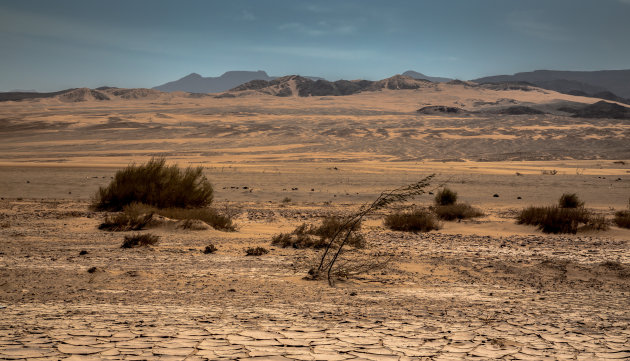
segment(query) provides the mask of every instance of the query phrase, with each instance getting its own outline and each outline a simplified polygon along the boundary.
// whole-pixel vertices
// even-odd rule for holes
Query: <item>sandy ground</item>
[[[467,359],[578,360],[630,358],[630,230],[617,228],[566,235],[545,235],[531,227],[514,224],[514,216],[523,206],[551,204],[565,191],[577,192],[590,210],[611,218],[615,210],[627,208],[630,186],[626,122],[526,116],[491,119],[416,116],[413,112],[420,101],[402,92],[376,104],[374,95],[333,99],[279,99],[267,97],[228,99],[147,100],[138,102],[68,104],[50,101],[2,104],[0,160],[0,359],[147,359],[360,360]],[[383,211],[368,218],[362,229],[369,246],[348,255],[369,259],[391,259],[386,267],[335,284],[302,279],[318,255],[317,251],[273,248],[270,237],[305,222],[318,223],[322,216],[351,213],[382,190],[413,182],[430,173],[438,173],[432,189],[444,183],[459,192],[461,199],[482,209],[487,215],[474,221],[446,222],[440,231],[415,234],[390,231],[382,226]],[[146,230],[162,237],[158,245],[146,248],[120,249],[125,233],[97,230],[106,214],[88,211],[88,198],[122,166],[161,153],[181,165],[203,165],[216,190],[216,209],[234,214],[238,232],[180,230],[166,227]],[[245,256],[246,247],[265,246],[271,252],[258,258]],[[412,202],[427,206],[433,197],[425,194]],[[210,242],[219,249],[214,255],[201,253]],[[473,103],[460,95],[455,101]]]

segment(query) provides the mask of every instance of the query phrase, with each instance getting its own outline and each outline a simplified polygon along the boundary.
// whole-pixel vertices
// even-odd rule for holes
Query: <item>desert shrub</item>
[[[537,226],[543,233],[576,233],[580,224],[588,224],[591,218],[588,212],[583,207],[575,208],[561,208],[557,206],[550,206],[546,207],[529,207],[522,210],[517,217],[517,223]]]
[[[457,192],[455,192],[448,188],[444,188],[437,192],[434,199],[436,205],[451,205],[456,203],[457,199]]]
[[[143,234],[134,234],[125,236],[121,248],[130,248],[140,246],[156,245],[159,241],[159,236],[148,233]]]
[[[584,229],[600,231],[604,231],[609,229],[610,224],[606,217],[602,215],[590,215],[588,220],[584,228]]]
[[[283,233],[273,236],[272,241],[272,245],[280,246],[284,248],[291,247],[298,249],[312,248],[317,249],[326,247],[328,241],[338,233],[344,230],[344,225],[343,220],[337,217],[327,217],[322,220],[321,225],[317,226],[304,223],[295,228],[291,233]],[[359,221],[354,227],[350,234],[346,243],[357,248],[361,248],[365,246],[365,242],[363,236],[359,233],[361,225]]]
[[[318,249],[322,248],[326,246],[326,242],[324,239],[318,238],[313,237],[305,233],[280,233],[280,234],[273,236],[271,244],[275,246],[279,246],[283,248],[292,247],[296,249],[302,249],[311,248]]]
[[[192,221],[199,220],[218,230],[227,231],[236,231],[236,226],[229,216],[219,214],[216,210],[209,208],[194,208],[190,209],[182,208],[169,208],[159,209],[155,207],[139,203],[133,203],[124,207],[122,212],[112,216],[107,216],[104,221],[99,227],[99,229],[110,231],[121,231],[138,230],[150,226],[153,219],[153,215],[157,214],[164,217],[186,221],[181,224],[179,228],[190,229],[202,229]]]
[[[182,220],[200,220],[206,223],[216,229],[226,231],[236,231],[236,226],[230,217],[219,213],[215,210],[211,208],[193,208],[189,209],[185,208],[166,208],[164,209],[155,209],[155,213],[165,217]]]
[[[134,204],[125,205],[122,212],[111,216],[107,216],[102,224],[98,228],[102,230],[111,231],[121,231],[140,230],[148,225],[151,220],[155,210],[137,203],[132,203]]]
[[[575,193],[564,193],[559,199],[558,203],[560,208],[576,208],[584,206],[584,204]]]
[[[484,216],[484,213],[478,209],[473,207],[468,204],[464,203],[455,203],[457,204],[443,205],[438,205],[434,207],[433,206],[433,210],[440,219],[444,220],[449,221],[457,219],[466,219]]]
[[[268,253],[269,252],[266,248],[262,247],[253,247],[246,249],[246,256],[260,256]]]
[[[615,214],[614,221],[617,226],[623,228],[629,228],[630,230],[630,210],[625,210],[623,211],[617,211]]]
[[[175,165],[167,166],[165,158],[153,158],[145,164],[139,165],[132,164],[121,170],[117,171],[114,178],[107,187],[100,187],[92,203],[92,209],[106,211],[120,211],[125,206],[137,202],[146,204],[160,208],[167,208],[171,207],[184,208],[205,207],[213,201],[213,187],[202,173],[204,167],[189,167],[184,170]]]
[[[209,244],[208,247],[207,245],[203,251],[204,254],[211,254],[216,252],[217,251],[217,247],[213,244]]]
[[[385,216],[384,223],[386,227],[392,230],[410,232],[427,232],[432,230],[436,230],[441,228],[439,223],[434,214],[423,210],[416,210],[408,212],[398,212]]]

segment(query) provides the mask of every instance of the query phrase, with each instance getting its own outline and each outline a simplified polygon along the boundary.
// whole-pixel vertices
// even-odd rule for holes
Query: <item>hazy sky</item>
[[[72,87],[112,85],[123,87],[151,87],[196,72],[204,76],[217,76],[228,70],[265,70],[271,75],[301,74],[336,79],[379,79],[412,69],[429,75],[470,79],[482,76],[543,69],[581,70],[630,69],[630,0],[392,0],[388,1],[354,0],[317,1],[287,0],[164,1],[152,0],[0,0],[0,92],[15,89],[57,90]]]

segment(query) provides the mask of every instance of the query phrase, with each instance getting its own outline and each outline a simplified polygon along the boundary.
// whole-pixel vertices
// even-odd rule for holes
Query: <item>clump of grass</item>
[[[336,217],[325,217],[319,226],[311,225],[304,223],[300,225],[290,233],[283,233],[273,236],[272,241],[272,245],[280,246],[284,248],[291,247],[298,249],[312,248],[317,249],[324,248],[335,235],[343,230],[344,226],[343,220]],[[354,227],[347,241],[347,244],[358,248],[362,248],[366,245],[363,236],[359,233],[361,225],[360,221]]]
[[[160,238],[159,236],[148,233],[143,234],[134,234],[125,236],[121,248],[129,248],[141,246],[145,246],[154,245],[158,243]]]
[[[437,230],[441,228],[439,222],[436,218],[435,215],[427,211],[418,209],[408,212],[397,212],[386,216],[384,222],[386,227],[392,230],[410,232],[427,232],[433,230]]]
[[[582,207],[584,206],[584,202],[580,200],[576,193],[564,193],[559,199],[558,204],[560,208],[577,208]]]
[[[108,186],[100,187],[94,198],[91,206],[94,210],[105,211],[120,211],[125,206],[137,202],[146,204],[160,208],[198,208],[210,205],[213,199],[213,187],[203,174],[203,167],[181,169],[175,165],[167,166],[165,158],[153,158],[145,164],[137,165],[133,164],[117,172]]]
[[[262,247],[251,247],[247,249],[246,250],[246,256],[260,256],[268,253],[269,252],[266,248]]]
[[[286,204],[292,202],[292,199],[288,197],[285,197],[282,201],[282,203]]]
[[[127,205],[123,208],[123,211],[112,216],[107,216],[102,224],[98,228],[102,230],[111,231],[121,231],[140,230],[146,227],[150,222],[155,212],[153,209],[145,207],[142,205],[136,203]]]
[[[437,192],[434,199],[436,205],[441,205],[442,206],[455,204],[458,198],[457,193],[448,188],[445,187]]]
[[[591,215],[590,214],[589,219],[584,227],[584,229],[599,231],[604,231],[608,230],[610,226],[610,222],[607,220],[605,216],[601,215]]]
[[[546,207],[529,207],[522,210],[517,217],[517,223],[537,226],[543,233],[570,233],[575,234],[581,224],[588,224],[591,219],[590,213],[582,207],[576,208],[561,208],[557,206],[548,206]]]
[[[229,231],[236,231],[236,226],[230,217],[219,213],[215,210],[211,208],[194,208],[190,209],[182,208],[167,208],[163,209],[155,209],[155,213],[165,217],[182,220],[200,220],[218,230]]]
[[[454,203],[456,204],[444,205],[438,205],[432,208],[435,213],[436,213],[437,217],[443,220],[450,221],[457,219],[459,220],[472,218],[484,216],[484,213],[480,210],[465,203]]]
[[[614,221],[617,226],[622,228],[626,228],[630,229],[630,210],[623,210],[621,211],[617,211],[615,214]]]
[[[216,246],[213,244],[208,244],[203,251],[204,254],[210,254],[214,253],[218,250]]]
[[[99,229],[110,231],[120,231],[139,230],[150,226],[153,220],[154,214],[169,218],[187,221],[182,224],[182,228],[189,229],[195,229],[194,220],[199,220],[218,230],[227,231],[236,231],[236,226],[230,217],[219,213],[215,210],[211,208],[195,208],[191,209],[179,208],[167,208],[161,209],[141,203],[133,203],[124,207],[123,211],[113,216],[107,216],[104,221],[99,227]]]

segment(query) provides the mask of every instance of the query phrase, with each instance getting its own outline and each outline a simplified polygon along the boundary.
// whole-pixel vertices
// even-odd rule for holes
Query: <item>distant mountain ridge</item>
[[[431,81],[420,79],[416,79],[406,76],[398,75],[378,81],[360,80],[339,80],[333,82],[321,79],[315,80],[296,75],[291,75],[269,81],[259,80],[254,80],[238,86],[230,90],[230,92],[255,91],[263,93],[282,97],[289,96],[298,96],[302,97],[313,96],[339,96],[356,94],[365,91],[375,91],[385,89],[395,90],[400,89],[417,89],[437,86]]]
[[[439,82],[437,83],[448,82],[454,80],[454,79],[442,77],[436,77],[428,76],[422,73],[417,72],[412,70],[408,70],[401,74],[401,75],[410,77],[415,79],[419,79],[428,80],[432,82]]]
[[[630,70],[576,71],[536,70],[538,71],[516,73],[512,75],[501,75],[485,77],[471,80],[478,83],[524,82],[527,82],[539,87],[564,93],[569,93],[575,91],[579,91],[591,96],[597,93],[607,92],[611,92],[620,97],[625,98],[630,98]]]
[[[269,76],[265,71],[259,70],[257,71],[228,71],[218,77],[203,77],[196,73],[192,73],[175,81],[170,82],[151,88],[153,89],[165,92],[170,92],[181,91],[193,93],[214,93],[226,91],[242,84],[255,80],[270,81],[279,78],[274,76]],[[304,77],[314,80],[323,79],[316,77]]]

